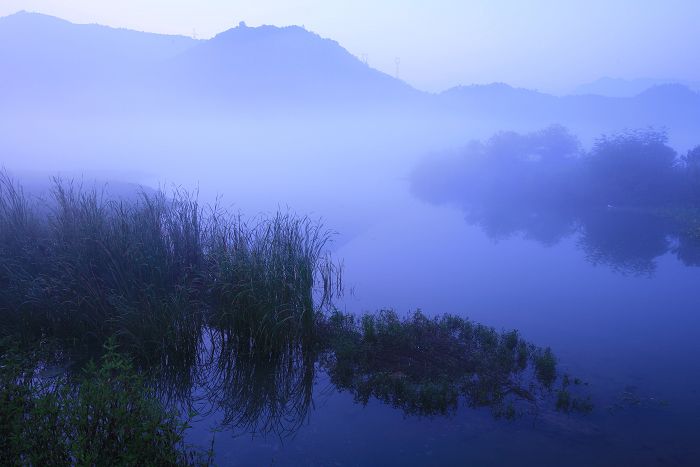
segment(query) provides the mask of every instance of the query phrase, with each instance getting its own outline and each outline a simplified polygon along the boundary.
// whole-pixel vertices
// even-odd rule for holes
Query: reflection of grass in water
[[[295,339],[273,353],[250,349],[247,342],[241,342],[238,335],[214,336],[214,345],[210,354],[213,365],[207,372],[204,384],[207,401],[211,408],[223,413],[222,425],[240,432],[265,434],[272,433],[280,437],[293,434],[305,420],[312,403],[312,392],[315,373],[316,354],[306,339]]]
[[[328,234],[315,222],[287,213],[249,223],[214,208],[209,214],[188,193],[176,192],[169,198],[162,193],[142,194],[138,201],[118,202],[105,199],[98,193],[56,181],[52,199],[44,205],[32,202],[8,177],[0,178],[0,331],[4,335],[15,335],[30,343],[47,335],[83,362],[100,350],[100,344],[113,335],[121,350],[132,356],[161,398],[174,405],[192,406],[184,401],[195,396],[193,387],[203,387],[208,398],[224,411],[226,424],[259,431],[282,431],[281,424],[304,417],[310,403],[314,360],[306,349],[316,310],[331,297],[338,271],[323,253]],[[213,348],[206,348],[202,336],[207,328],[216,339]]]
[[[349,390],[359,402],[366,404],[371,396],[411,414],[428,415],[445,414],[456,410],[460,396],[472,407],[491,407],[497,416],[515,417],[519,403],[531,406],[550,390],[557,377],[556,360],[550,350],[536,347],[523,340],[516,331],[502,332],[455,316],[447,315],[430,319],[418,311],[409,318],[401,319],[392,311],[383,311],[376,315],[365,315],[359,319],[336,311],[323,322],[321,334],[329,347],[323,361],[333,381],[339,388]]]

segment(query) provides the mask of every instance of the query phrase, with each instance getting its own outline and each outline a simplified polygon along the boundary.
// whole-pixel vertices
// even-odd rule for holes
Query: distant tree
[[[683,161],[687,168],[693,171],[700,173],[700,145],[691,150],[684,156]]]
[[[697,146],[686,154],[683,158],[683,166],[689,194],[691,201],[696,204],[700,204],[700,146]]]
[[[610,136],[604,136],[598,139],[588,157],[589,179],[589,193],[592,198],[604,203],[634,205],[665,202],[675,195],[676,152],[667,145],[668,138],[665,132],[651,129],[628,131]]]
[[[511,131],[498,133],[490,138],[486,146],[486,151],[490,159],[499,162],[551,162],[569,159],[578,155],[581,149],[579,140],[564,127],[560,125],[553,125],[542,130],[527,134],[521,134]]]
[[[527,137],[518,133],[511,131],[498,132],[487,141],[485,153],[491,163],[500,164],[510,164],[521,160],[525,157],[529,150],[529,143]]]
[[[564,127],[560,125],[554,125],[527,136],[530,141],[530,149],[531,153],[538,155],[543,162],[554,162],[572,158],[578,156],[581,151],[581,145],[579,140]]]

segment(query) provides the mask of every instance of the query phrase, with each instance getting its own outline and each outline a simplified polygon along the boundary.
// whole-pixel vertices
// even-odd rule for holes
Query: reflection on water
[[[581,234],[579,238],[579,245],[587,258],[591,263],[608,265],[613,269],[624,273],[651,274],[655,268],[654,259],[668,252],[671,248],[671,236],[679,237],[668,220],[643,212],[627,211],[619,209],[609,209],[603,211],[588,213],[581,218]]]
[[[596,209],[573,209],[565,210],[559,207],[537,206],[519,206],[515,204],[465,204],[461,204],[467,223],[479,226],[492,239],[501,240],[518,235],[546,246],[551,246],[570,236],[574,236],[581,251],[593,265],[605,265],[618,272],[628,274],[651,275],[656,267],[656,259],[667,253],[673,253],[686,266],[700,266],[700,238],[682,222],[663,212],[649,212],[641,209],[611,207]]]
[[[460,406],[490,409],[495,417],[513,419],[523,415],[552,411],[587,412],[592,408],[581,381],[558,372],[556,359],[551,350],[538,347],[526,341],[515,331],[501,332],[456,316],[447,315],[430,319],[418,311],[406,319],[388,310],[359,317],[337,311],[322,313],[299,334],[293,334],[273,348],[266,343],[262,349],[249,333],[212,329],[205,331],[196,364],[188,366],[188,362],[158,368],[150,375],[166,401],[210,423],[210,429],[226,432],[233,436],[249,435],[282,440],[292,438],[312,417],[315,384],[322,374],[336,390],[352,393],[355,402],[366,406],[372,401],[379,401],[408,415],[427,416],[454,415]]]
[[[277,354],[260,355],[242,350],[239,344],[233,344],[230,339],[221,340],[210,353],[213,365],[206,379],[206,398],[222,415],[221,425],[237,433],[249,433],[274,434],[281,437],[293,434],[305,420],[311,405],[313,381],[315,376],[314,355],[308,347],[309,343],[299,342],[294,345],[289,345]]]
[[[589,153],[583,153],[575,137],[560,127],[552,127],[540,132],[524,135],[513,133],[499,133],[484,144],[473,143],[460,153],[427,160],[414,171],[411,189],[422,199],[437,204],[456,205],[462,210],[468,223],[479,226],[489,237],[498,240],[517,235],[550,246],[569,236],[576,235],[581,250],[591,263],[605,265],[619,272],[647,276],[655,271],[657,258],[671,251],[684,265],[700,266],[700,201],[697,197],[697,188],[700,184],[696,169],[698,149],[682,159],[667,144],[665,134],[652,131],[642,131],[601,138]]]
[[[699,342],[694,336],[700,331],[698,281],[700,277],[698,266],[698,217],[692,203],[670,192],[676,183],[663,185],[670,189],[658,203],[640,189],[636,200],[615,198],[615,189],[596,191],[583,198],[578,183],[591,175],[582,170],[583,155],[551,161],[544,176],[533,156],[510,172],[471,171],[459,155],[427,163],[411,178],[413,196],[397,200],[386,220],[350,242],[338,253],[346,260],[346,282],[357,291],[344,302],[350,311],[392,305],[403,311],[419,305],[429,316],[450,311],[504,329],[517,328],[528,338],[551,345],[568,370],[589,382],[596,409],[588,417],[567,417],[555,412],[541,414],[534,423],[500,423],[495,426],[472,412],[456,411],[456,418],[423,423],[424,431],[399,416],[393,418],[370,401],[362,417],[382,427],[365,429],[378,440],[367,445],[404,449],[406,464],[419,465],[429,463],[492,465],[696,465],[700,452],[694,439],[700,389]],[[402,439],[392,444],[382,429],[400,431]],[[346,407],[350,402],[335,397],[334,403]],[[670,173],[680,181],[684,173],[675,169]],[[449,442],[462,448],[450,451]],[[471,431],[468,420],[478,420]],[[317,420],[312,425],[328,427]]]
[[[264,351],[249,332],[235,332],[230,329],[220,329],[208,328],[203,331],[196,353],[188,360],[179,360],[169,365],[148,366],[143,368],[149,376],[149,381],[156,388],[162,400],[182,413],[207,422],[214,431],[225,431],[235,436],[244,435],[270,436],[282,439],[291,436],[307,420],[312,404],[313,385],[317,375],[318,345],[310,339],[311,327],[300,335],[293,334],[273,348],[265,343]]]
[[[661,206],[572,206],[552,198],[513,196],[507,199],[455,198],[461,212],[406,200],[396,216],[348,242],[338,256],[345,258],[351,287],[359,275],[365,282],[356,292],[364,304],[347,308],[353,312],[395,305],[402,316],[411,307],[424,306],[428,318],[447,311],[507,330],[515,328],[538,344],[551,345],[563,368],[550,392],[539,387],[534,360],[545,355],[529,349],[526,370],[517,365],[521,340],[508,332],[486,332],[484,342],[492,340],[507,350],[502,371],[486,372],[500,365],[492,360],[481,368],[473,362],[459,361],[460,372],[454,372],[446,350],[465,341],[434,339],[439,329],[428,323],[398,327],[413,337],[406,342],[399,339],[404,333],[383,333],[383,339],[374,340],[377,329],[360,319],[331,343],[321,335],[308,332],[308,321],[300,320],[302,332],[287,334],[263,352],[251,351],[255,346],[253,336],[227,328],[237,326],[224,320],[211,321],[196,349],[151,356],[162,397],[196,412],[193,439],[207,447],[216,429],[215,451],[221,464],[348,465],[396,464],[553,465],[618,465],[691,465],[699,454],[693,433],[699,412],[698,321],[697,269],[684,268],[666,252],[691,265],[698,265],[697,228],[689,211]],[[596,409],[584,418],[554,410],[575,404],[562,389],[590,391]],[[510,421],[496,420],[492,414],[509,416],[509,403],[534,415]],[[420,354],[406,343],[427,345]],[[479,228],[465,226],[464,215]],[[503,242],[485,240],[483,232]],[[576,383],[575,374],[591,384]],[[590,268],[588,263],[603,264],[605,268]],[[565,370],[574,374],[564,384]],[[494,410],[470,410],[470,405]],[[612,274],[610,268],[630,274]]]

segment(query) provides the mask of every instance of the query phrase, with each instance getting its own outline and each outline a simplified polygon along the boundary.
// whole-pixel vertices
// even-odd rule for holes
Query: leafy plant
[[[136,372],[129,360],[117,352],[114,344],[110,341],[99,364],[89,363],[83,373],[73,382],[64,375],[54,378],[46,378],[41,375],[42,364],[35,355],[22,354],[16,349],[4,351],[0,370],[0,462],[4,465],[188,465],[209,463],[204,453],[189,449],[184,443],[184,432],[188,425],[174,412],[165,408]]]

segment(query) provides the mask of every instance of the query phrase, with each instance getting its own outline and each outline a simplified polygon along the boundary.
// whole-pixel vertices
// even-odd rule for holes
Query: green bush
[[[185,446],[183,437],[187,424],[180,419],[177,413],[166,409],[135,371],[128,359],[117,353],[115,347],[110,344],[99,364],[88,364],[83,373],[73,382],[64,375],[54,378],[43,377],[40,372],[42,365],[36,356],[21,353],[14,349],[4,351],[0,368],[0,465],[182,465],[203,464],[208,462],[204,455]]]

